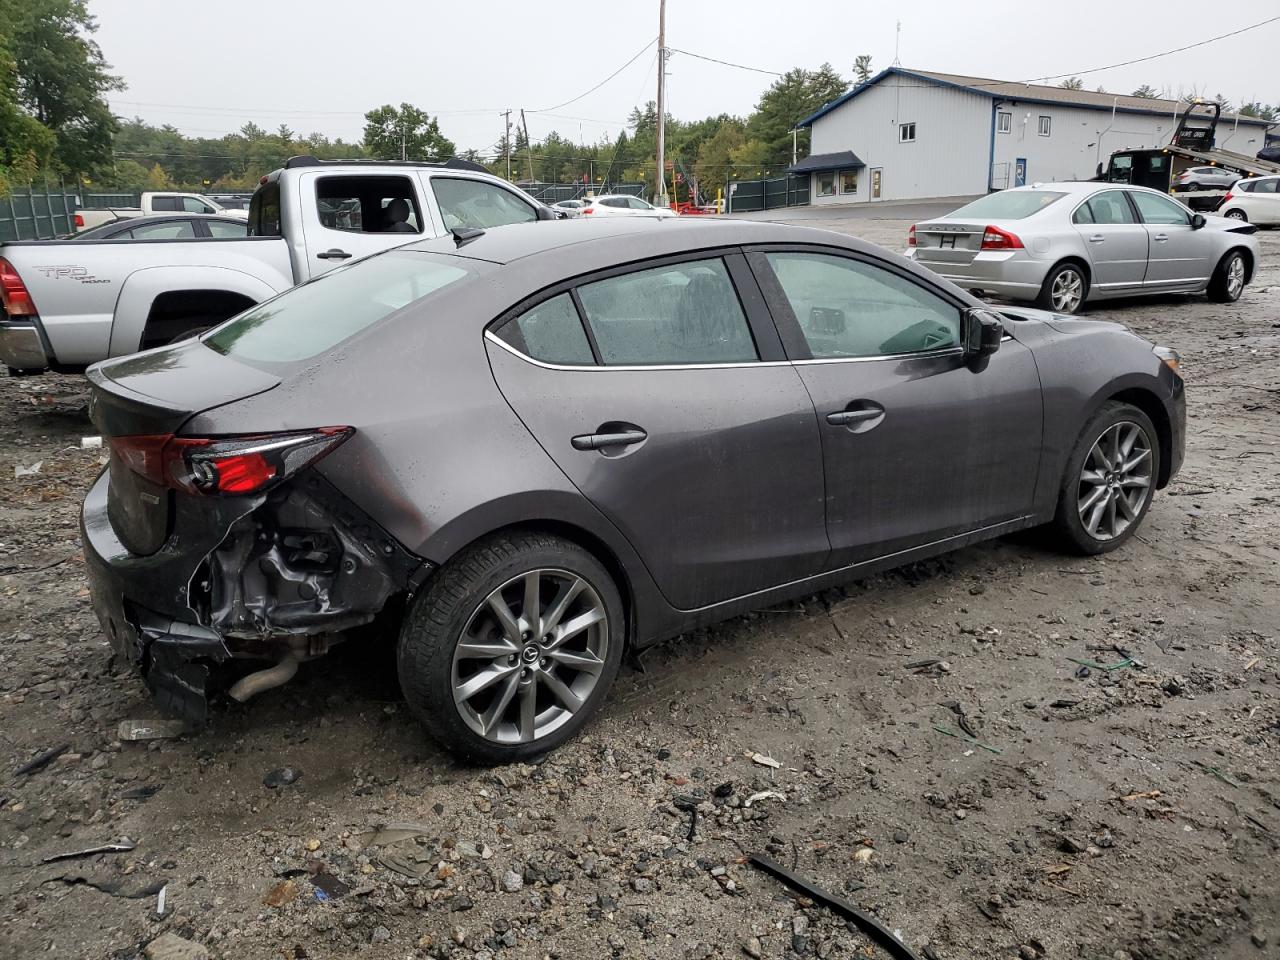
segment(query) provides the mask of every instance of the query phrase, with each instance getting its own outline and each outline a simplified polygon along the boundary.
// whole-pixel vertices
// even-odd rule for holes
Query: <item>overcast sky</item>
[[[501,109],[543,111],[580,95],[622,65],[657,35],[658,0],[635,0],[623,5],[565,0],[545,4],[426,2],[406,0],[228,0],[198,7],[183,0],[90,0],[104,54],[129,87],[109,98],[117,114],[173,125],[193,136],[219,136],[251,120],[271,130],[283,122],[300,134],[314,131],[358,141],[364,111],[381,104],[407,101],[438,115],[443,132],[461,147],[488,151],[502,133]],[[1068,5],[1035,0],[1021,4],[924,0],[908,5],[837,0],[668,0],[667,46],[772,71],[831,63],[848,78],[856,55],[869,52],[877,70],[894,60],[896,20],[901,19],[900,60],[903,66],[1014,80],[1081,72],[1088,88],[1128,93],[1140,85],[1195,88],[1211,96],[1280,103],[1280,21],[1194,50],[1127,67],[1083,75],[1090,68],[1153,54],[1280,15],[1277,0],[1240,0],[1212,5],[1199,0],[1164,0],[1159,6],[1080,0]],[[537,140],[553,129],[574,140],[616,136],[632,108],[656,96],[656,52],[653,46],[599,90],[553,113],[527,113],[530,136]],[[675,54],[670,63],[669,112],[680,119],[749,112],[772,78]]]

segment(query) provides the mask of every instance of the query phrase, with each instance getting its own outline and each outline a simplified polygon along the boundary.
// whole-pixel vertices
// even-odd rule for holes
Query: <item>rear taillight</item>
[[[908,232],[908,239],[907,243],[908,247],[917,247],[916,230],[916,225],[911,225]]]
[[[1234,196],[1232,192],[1228,191],[1225,195],[1221,203],[1224,204],[1232,200]]]
[[[82,214],[76,213],[74,217],[74,224],[77,229],[83,228],[85,224],[84,218]]]
[[[589,207],[585,207],[580,211],[584,215],[589,215],[593,213],[593,208]]]
[[[982,238],[981,250],[998,250],[1023,249],[1023,243],[1017,235],[994,226],[987,226]]]
[[[155,484],[191,493],[213,495],[243,495],[260,492],[292,475],[331,452],[355,432],[352,427],[334,426],[309,431],[239,437],[193,438],[167,434],[116,437],[108,439],[111,449],[129,469]]]
[[[34,316],[37,312],[30,295],[21,278],[11,263],[4,258],[0,258],[0,300],[6,313],[11,316]]]

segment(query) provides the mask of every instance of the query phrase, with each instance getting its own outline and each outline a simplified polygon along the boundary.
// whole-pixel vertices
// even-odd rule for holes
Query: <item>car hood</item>
[[[1063,334],[1078,335],[1100,332],[1123,332],[1142,339],[1125,325],[1115,322],[1089,319],[1027,307],[1016,306],[1006,308],[1002,307],[999,311],[1003,316],[1013,318],[1015,324],[1028,322],[1042,323]]]

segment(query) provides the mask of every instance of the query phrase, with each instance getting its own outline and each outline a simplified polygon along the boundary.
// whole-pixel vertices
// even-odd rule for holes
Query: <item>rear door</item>
[[[779,332],[817,409],[825,469],[830,566],[839,567],[884,556],[1021,517],[1031,513],[1041,451],[1042,417],[1040,382],[1031,351],[1009,337],[981,368],[967,364],[960,348],[961,305],[940,290],[880,260],[819,248],[789,247],[755,251],[748,255],[777,321]]]
[[[820,442],[812,404],[796,370],[787,362],[741,254],[702,252],[694,257],[633,265],[611,272],[518,310],[489,333],[489,352],[496,381],[522,421],[575,485],[633,544],[669,602],[682,609],[704,606],[819,572],[827,555]]]
[[[374,171],[355,174],[306,172],[299,177],[299,197],[309,276],[315,276],[355,259],[435,234],[427,225],[415,178],[404,173]],[[407,217],[400,219],[395,214],[402,203],[408,206]]]
[[[1215,246],[1211,236],[1194,229],[1191,224],[1191,213],[1183,206],[1165,195],[1147,191],[1131,190],[1126,192],[1135,205],[1149,239],[1149,254],[1144,289],[1193,290],[1205,285],[1214,266],[1213,257]]]
[[[1093,194],[1077,206],[1072,215],[1072,222],[1090,259],[1092,288],[1114,293],[1141,289],[1147,270],[1149,239],[1147,229],[1138,221],[1133,208],[1126,198],[1126,191],[1115,189]]]
[[[1245,206],[1248,216],[1255,224],[1272,225],[1280,224],[1280,178],[1267,178],[1257,180],[1247,195]]]

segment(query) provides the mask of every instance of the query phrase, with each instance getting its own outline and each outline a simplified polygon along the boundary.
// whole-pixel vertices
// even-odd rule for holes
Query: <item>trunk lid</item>
[[[130,553],[145,556],[156,552],[168,537],[173,515],[175,491],[140,474],[110,441],[121,437],[156,438],[133,451],[136,457],[159,457],[164,437],[176,433],[187,420],[197,413],[271,390],[280,383],[279,377],[234,361],[193,339],[170,347],[96,364],[86,373],[91,384],[90,416],[110,448],[108,515],[114,532]]]
[[[967,264],[971,262],[980,250],[987,223],[979,224],[943,221],[916,224],[916,258],[930,262]]]

